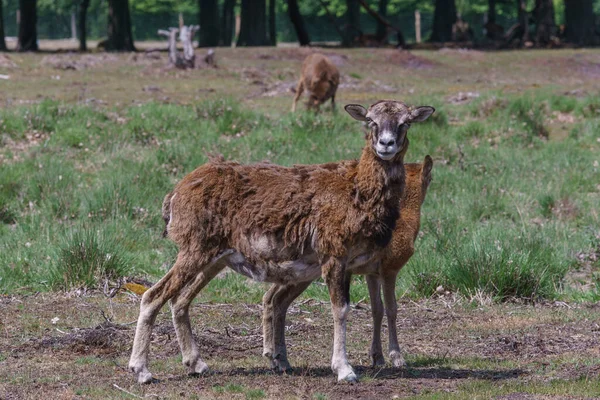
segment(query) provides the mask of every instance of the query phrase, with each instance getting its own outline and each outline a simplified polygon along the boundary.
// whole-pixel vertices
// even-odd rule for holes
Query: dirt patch
[[[108,354],[124,350],[128,346],[131,339],[130,334],[131,327],[105,322],[93,328],[75,328],[69,333],[64,332],[64,336],[48,336],[39,340],[33,339],[27,346],[34,345],[32,346],[39,348],[66,349],[77,353],[88,354]]]
[[[274,52],[262,53],[257,54],[255,57],[262,60],[288,60],[303,61],[308,55],[316,53],[322,54],[329,58],[333,64],[339,67],[344,66],[348,64],[349,58],[347,55],[335,53],[330,51],[325,51],[318,48],[311,48],[302,47],[298,48],[280,49]]]
[[[456,56],[473,60],[483,60],[485,57],[485,53],[477,50],[465,48],[449,48],[445,47],[438,50],[439,54]]]
[[[378,80],[368,79],[361,79],[355,78],[349,75],[342,74],[339,87],[341,89],[356,91],[361,92],[377,92],[396,93],[398,92],[398,88],[388,84],[382,82]]]
[[[6,68],[10,69],[17,68],[17,64],[13,61],[12,60],[9,55],[3,54],[0,53],[0,68]]]
[[[67,70],[81,70],[104,66],[107,63],[113,63],[119,61],[119,58],[115,55],[108,54],[90,55],[64,55],[49,55],[42,58],[40,63],[44,66],[49,66],[56,69]]]
[[[578,75],[584,78],[600,78],[600,60],[596,57],[592,57],[585,54],[574,54],[576,55],[565,57],[542,57],[533,59],[531,63],[535,66],[540,66],[552,68],[554,70],[565,70],[570,71],[569,74],[574,76]]]
[[[7,135],[0,134],[0,149],[6,149],[10,151],[0,153],[0,164],[5,163],[10,163],[22,161],[22,156],[26,154],[30,148],[37,146],[48,140],[50,135],[45,132],[40,132],[34,129],[34,131],[26,133],[24,138],[22,139],[15,140]],[[6,154],[10,152],[12,154],[12,158],[7,158]],[[0,128],[2,122],[0,119]]]
[[[437,64],[434,62],[426,58],[415,55],[407,50],[393,49],[381,50],[382,55],[389,63],[406,68],[413,69],[426,69],[433,68]]]
[[[560,220],[572,220],[576,218],[578,214],[578,210],[576,206],[572,201],[567,198],[563,198],[557,202],[553,205],[551,210],[553,215]]]
[[[447,98],[447,102],[451,103],[452,104],[466,104],[470,103],[473,99],[477,98],[480,96],[479,92],[458,92],[458,93]]]
[[[481,381],[500,386],[511,381],[523,383],[556,379],[578,379],[582,376],[597,377],[600,367],[592,361],[600,355],[600,316],[594,309],[576,305],[537,305],[509,304],[478,308],[441,300],[400,301],[398,322],[399,338],[408,361],[407,369],[371,368],[368,352],[372,322],[368,305],[354,306],[349,319],[348,334],[349,357],[362,379],[358,385],[337,384],[329,367],[332,327],[330,311],[327,302],[307,302],[290,310],[286,328],[288,352],[294,371],[288,375],[279,375],[271,371],[262,355],[261,309],[258,305],[232,304],[193,304],[190,310],[196,342],[202,355],[213,371],[202,377],[189,377],[181,364],[178,345],[168,308],[159,315],[151,339],[150,368],[160,381],[147,387],[135,384],[127,366],[139,304],[130,296],[119,294],[111,299],[101,296],[67,298],[55,295],[0,297],[2,308],[0,327],[0,397],[33,398],[43,395],[50,398],[64,397],[67,390],[86,393],[89,398],[112,398],[121,394],[114,384],[141,397],[148,395],[170,398],[193,392],[204,398],[247,398],[251,390],[261,390],[267,399],[325,397],[331,399],[387,399],[429,393],[460,393],[464,382]],[[513,323],[485,326],[490,321],[501,321],[507,318]],[[103,313],[111,316],[113,322],[104,321]],[[387,336],[385,321],[382,337]],[[519,392],[507,396],[521,396]]]

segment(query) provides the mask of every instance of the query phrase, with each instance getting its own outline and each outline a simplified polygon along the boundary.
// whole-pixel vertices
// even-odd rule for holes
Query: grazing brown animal
[[[344,107],[353,118],[368,123],[370,128],[360,159],[356,161],[288,167],[266,164],[243,165],[219,160],[210,161],[186,176],[164,200],[163,215],[167,223],[167,235],[180,247],[176,262],[166,275],[143,295],[129,367],[140,383],[150,382],[153,378],[147,367],[152,326],[161,307],[169,300],[184,365],[193,373],[204,373],[208,367],[202,360],[192,334],[189,316],[189,305],[201,289],[224,268],[228,267],[255,280],[285,285],[297,282],[310,282],[322,275],[329,289],[334,321],[334,345],[331,365],[339,380],[356,381],[357,377],[347,359],[345,343],[346,320],[349,309],[350,271],[366,264],[372,265],[392,238],[392,233],[399,215],[400,198],[404,185],[404,171],[403,158],[408,145],[407,132],[411,123],[426,120],[435,110],[431,107],[409,107],[399,101],[379,101],[367,109],[357,104]]]
[[[325,56],[321,54],[315,53],[306,57],[302,65],[301,76],[296,88],[296,93],[292,107],[292,112],[296,111],[296,105],[304,90],[309,91],[309,99],[307,103],[307,109],[314,109],[318,111],[320,105],[331,98],[331,106],[333,111],[335,108],[335,97],[339,82],[339,72],[336,66]]]
[[[421,207],[431,180],[432,160],[428,154],[423,163],[405,164],[406,178],[405,188],[401,198],[401,212],[389,245],[385,248],[380,264],[374,270],[370,265],[351,270],[353,274],[365,273],[369,290],[373,320],[373,335],[370,353],[374,367],[385,365],[381,342],[381,327],[384,309],[381,297],[382,285],[388,322],[389,342],[389,355],[394,366],[401,367],[406,365],[398,343],[396,327],[397,306],[395,292],[395,285],[397,274],[414,253],[414,243],[419,232]],[[272,367],[283,372],[291,369],[287,356],[285,341],[285,320],[288,307],[310,284],[310,282],[300,282],[284,286],[273,284],[263,298],[263,354],[271,360]]]

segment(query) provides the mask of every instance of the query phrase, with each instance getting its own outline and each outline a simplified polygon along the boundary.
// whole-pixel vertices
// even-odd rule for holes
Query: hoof
[[[402,368],[406,367],[406,362],[403,357],[399,352],[390,352],[390,358],[394,367],[397,368]]]
[[[286,358],[281,358],[281,355],[279,355],[274,358],[271,361],[272,368],[277,372],[279,373],[283,373],[290,374],[293,370],[293,369],[290,364]]]
[[[272,349],[265,346],[263,346],[263,356],[267,358],[272,359],[273,354],[273,350]]]
[[[154,381],[152,375],[149,371],[145,370],[147,371],[142,371],[138,373],[137,374],[137,379],[138,383],[143,384],[148,384],[153,382]]]
[[[338,382],[346,382],[354,384],[354,383],[358,383],[358,379],[357,375],[353,372],[350,373],[344,376],[338,376]]]
[[[332,366],[332,370],[337,371],[338,377],[338,382],[345,382],[354,383],[358,382],[358,378],[352,367],[348,364],[345,364],[338,368],[335,368],[333,364]]]
[[[193,369],[190,373],[194,375],[202,375],[208,372],[209,369],[207,364],[201,361],[198,361]]]
[[[380,367],[385,366],[385,360],[382,354],[372,355],[372,367]]]

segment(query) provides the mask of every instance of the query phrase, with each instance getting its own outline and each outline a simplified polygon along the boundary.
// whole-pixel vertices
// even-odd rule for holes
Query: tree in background
[[[276,46],[277,42],[276,27],[276,4],[277,0],[269,0],[269,11],[268,15],[269,29],[269,37],[270,45]]]
[[[199,8],[199,22],[200,26],[199,35],[199,47],[213,47],[218,45],[220,37],[219,36],[220,27],[218,0],[198,0]]]
[[[295,29],[299,44],[302,46],[306,46],[310,45],[310,38],[307,31],[305,27],[304,21],[299,9],[298,5],[297,0],[288,0],[288,11],[290,19]]]
[[[356,37],[360,36],[362,33],[360,25],[360,5],[358,0],[346,0],[347,9],[346,14],[346,23],[344,31],[344,36],[342,42],[342,46],[354,46]]]
[[[239,36],[237,46],[265,46],[269,45],[269,40],[267,37],[266,0],[241,0],[241,23]]]
[[[456,21],[457,10],[456,9],[455,0],[435,0],[435,7],[433,21],[433,29],[430,37],[430,41],[435,42],[447,42],[452,40],[452,27]]]
[[[231,46],[233,39],[235,21],[234,8],[236,4],[236,0],[224,0],[222,12],[221,23],[220,36],[221,34],[220,43],[221,45],[229,47]],[[202,32],[202,24],[200,30]]]
[[[577,45],[589,45],[598,44],[598,37],[595,31],[595,18],[593,10],[593,0],[565,0],[565,32],[566,40]]]
[[[18,36],[17,51],[38,51],[37,36],[37,0],[19,0],[20,20],[18,31]]]
[[[387,43],[388,27],[380,21],[378,21],[376,33],[376,38],[384,43]],[[385,19],[387,15],[388,0],[379,0],[378,12],[381,17]]]
[[[6,51],[7,49],[5,39],[4,27],[3,10],[3,4],[2,0],[0,0],[0,51]]]
[[[90,0],[81,0],[79,4],[78,13],[78,26],[79,46],[79,50],[83,52],[87,50],[87,34],[86,25],[87,15],[87,11],[89,7]]]
[[[529,16],[526,5],[526,0],[517,0],[517,16],[518,24],[520,27],[521,39],[521,43],[524,43],[530,41],[529,32]]]
[[[537,46],[547,46],[551,41],[551,37],[555,35],[556,32],[556,28],[554,12],[554,4],[552,0],[536,0],[534,9],[532,13],[533,14],[533,18],[536,24],[535,37],[534,39]]]
[[[111,51],[136,51],[134,44],[131,25],[131,19],[128,0],[108,0],[108,38],[106,44],[106,50]]]

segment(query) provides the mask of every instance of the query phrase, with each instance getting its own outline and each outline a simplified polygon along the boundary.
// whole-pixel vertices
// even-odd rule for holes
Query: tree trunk
[[[391,24],[381,15],[377,11],[373,10],[365,0],[358,0],[359,4],[363,7],[368,14],[375,18],[378,24],[386,27],[382,37],[375,35],[375,39],[378,43],[380,45],[387,43],[388,30],[395,31],[396,33],[398,43],[398,47],[405,47],[405,41],[401,30]],[[363,35],[363,39],[369,35]]]
[[[522,31],[522,37],[521,42],[524,43],[530,41],[529,32],[529,20],[527,11],[526,6],[526,0],[517,0],[518,14],[518,22],[521,27]]]
[[[18,36],[17,51],[38,51],[37,38],[37,0],[19,0],[20,20],[18,31]]]
[[[79,5],[78,25],[79,43],[79,50],[83,52],[87,51],[87,45],[86,38],[87,40],[86,24],[87,12],[89,5],[90,0],[82,0]]]
[[[265,46],[270,44],[267,35],[266,1],[267,0],[242,0],[241,5],[241,21],[240,32],[237,44],[237,46]]]
[[[567,41],[579,45],[592,45],[598,43],[598,37],[595,32],[593,8],[593,0],[565,0],[565,35]]]
[[[135,48],[132,33],[130,12],[129,11],[129,4],[128,0],[108,0],[108,37],[106,45],[106,51],[135,51]]]
[[[7,49],[5,39],[4,25],[3,18],[3,4],[2,0],[0,0],[0,51],[6,51]]]
[[[306,46],[310,45],[310,38],[304,24],[303,16],[300,13],[298,5],[297,0],[288,0],[288,10],[290,19],[295,29],[300,46]]]
[[[360,5],[358,0],[346,0],[347,7],[346,18],[346,23],[344,31],[345,35],[341,45],[346,46],[352,46],[356,43],[356,38],[361,36],[362,32],[360,26]]]
[[[231,47],[232,42],[233,38],[233,33],[235,20],[234,19],[234,8],[237,0],[224,0],[221,22],[221,31],[220,29],[221,40],[220,41],[223,46]]]
[[[382,41],[383,44],[387,43],[388,26],[387,26],[378,20],[377,28],[376,32],[376,36],[378,40]],[[387,16],[387,12],[388,0],[380,0],[379,3],[378,14],[385,20]],[[404,44],[399,44],[402,45]]]
[[[269,13],[268,17],[269,21],[269,38],[270,44],[275,47],[277,43],[276,34],[276,0],[269,0]]]
[[[538,46],[545,46],[549,44],[551,40],[551,36],[555,35],[556,27],[554,16],[554,5],[552,0],[536,0],[536,4],[533,13],[534,19],[536,24],[535,41]]]
[[[496,0],[488,0],[488,11],[487,22],[491,24],[495,24],[496,22]]]
[[[435,8],[433,20],[433,30],[430,39],[433,42],[447,42],[452,40],[452,28],[456,20],[456,11],[455,0],[435,0]]]
[[[218,0],[198,0],[199,12],[199,23],[201,28],[200,30],[198,47],[213,47],[219,45],[219,15]]]

